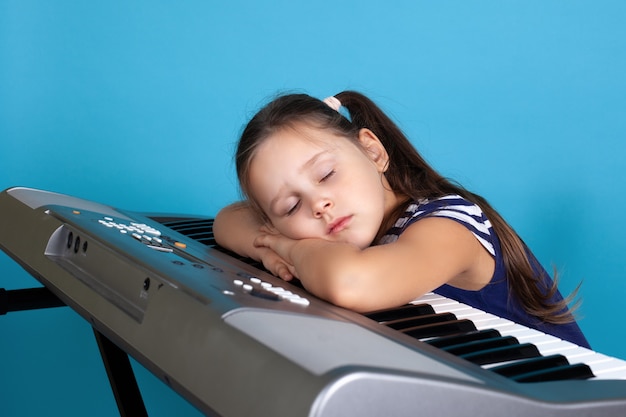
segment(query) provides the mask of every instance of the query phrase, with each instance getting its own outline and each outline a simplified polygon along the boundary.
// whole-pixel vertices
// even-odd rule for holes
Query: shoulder
[[[432,278],[431,283],[440,285],[446,283],[459,288],[476,291],[482,288],[489,282],[493,275],[495,266],[495,259],[479,238],[462,222],[443,216],[428,216],[410,224],[402,234],[393,242],[386,246],[392,246],[394,250],[404,254],[404,262],[416,271],[424,271],[420,274],[422,281],[427,276]]]
[[[478,205],[458,195],[449,195],[433,199],[424,199],[412,202],[403,214],[385,234],[380,240],[380,244],[390,243],[396,241],[401,234],[410,226],[419,220],[430,217],[437,217],[449,219],[461,224],[475,236],[492,255],[494,254],[493,243],[493,232],[491,224],[489,220]]]

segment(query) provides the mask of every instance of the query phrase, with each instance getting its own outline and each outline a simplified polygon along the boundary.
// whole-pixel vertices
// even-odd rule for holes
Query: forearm
[[[370,257],[355,245],[344,243],[331,242],[319,239],[306,239],[295,242],[290,252],[290,257],[300,279],[307,290],[320,297],[329,301],[334,304],[353,309],[361,309],[357,306],[363,301],[363,290],[369,288],[370,281],[376,273],[371,267]]]
[[[355,245],[347,243],[333,242],[317,238],[294,240],[280,235],[262,234],[254,241],[257,247],[269,248],[292,266],[293,270],[306,289],[317,296],[340,306],[357,310],[361,310],[365,307],[360,306],[373,282],[378,275],[378,269],[375,264],[376,260],[371,257],[368,250],[362,250]]]
[[[447,283],[468,290],[480,289],[489,282],[493,274],[494,263],[492,257],[465,227],[449,219],[430,218],[418,221],[396,241],[388,244],[371,246],[363,249],[349,243],[329,241],[317,238],[294,240],[280,235],[262,234],[254,241],[257,246],[271,249],[289,263],[308,291],[336,305],[360,312],[365,312],[404,304]]]
[[[397,262],[405,256],[395,259],[389,259],[389,245],[381,245],[361,249],[352,244],[313,239],[305,239],[295,243],[291,249],[291,260],[300,279],[306,289],[312,293],[336,305],[359,312],[365,312],[404,304],[418,296],[437,287],[438,283],[433,285],[428,279],[421,280],[419,270],[411,267],[407,278],[406,263]]]
[[[255,240],[266,233],[267,227],[259,218],[246,202],[239,202],[223,208],[216,217],[213,228],[214,236],[219,245],[238,254],[261,262],[267,270],[287,281],[294,277],[293,267],[269,247],[261,247],[254,244]]]
[[[255,237],[259,235],[259,230],[262,225],[261,222],[246,202],[238,202],[223,208],[217,215],[214,222],[213,229],[214,237],[219,245],[240,255],[259,260],[258,252],[257,248],[253,244]]]

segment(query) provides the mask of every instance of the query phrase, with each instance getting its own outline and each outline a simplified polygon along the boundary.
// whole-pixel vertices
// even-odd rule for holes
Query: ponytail
[[[509,280],[510,291],[517,296],[526,312],[546,322],[558,324],[575,320],[566,305],[574,298],[577,290],[563,301],[554,302],[550,300],[558,290],[556,272],[551,286],[547,287],[548,277],[537,276],[538,271],[544,271],[534,258],[529,256],[528,248],[512,228],[484,198],[471,192],[443,177],[432,168],[417,151],[398,127],[378,106],[362,94],[350,91],[345,91],[335,96],[349,112],[353,124],[360,128],[367,127],[376,134],[389,154],[389,168],[385,175],[392,189],[409,197],[411,201],[426,198],[430,199],[452,194],[457,194],[478,205],[490,221],[494,230],[500,241],[506,274]],[[380,233],[384,233],[406,208],[407,203],[394,212]]]

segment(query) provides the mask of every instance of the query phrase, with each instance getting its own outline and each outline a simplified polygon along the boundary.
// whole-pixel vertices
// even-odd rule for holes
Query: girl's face
[[[377,137],[369,129],[362,129],[359,134],[360,146],[328,129],[321,129],[301,124],[294,128],[285,128],[269,136],[257,149],[249,169],[251,198],[255,199],[278,232],[292,239],[315,238],[352,243],[361,248],[369,246],[376,236],[385,215],[390,213],[399,202],[397,196],[391,191],[384,174],[388,161],[387,153]]]

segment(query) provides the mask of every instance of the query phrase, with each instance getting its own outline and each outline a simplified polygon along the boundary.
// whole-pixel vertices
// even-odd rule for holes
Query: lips
[[[344,216],[332,222],[329,226],[327,230],[327,234],[332,235],[330,234],[335,234],[340,232],[347,227],[350,222],[352,218],[352,216]]]

